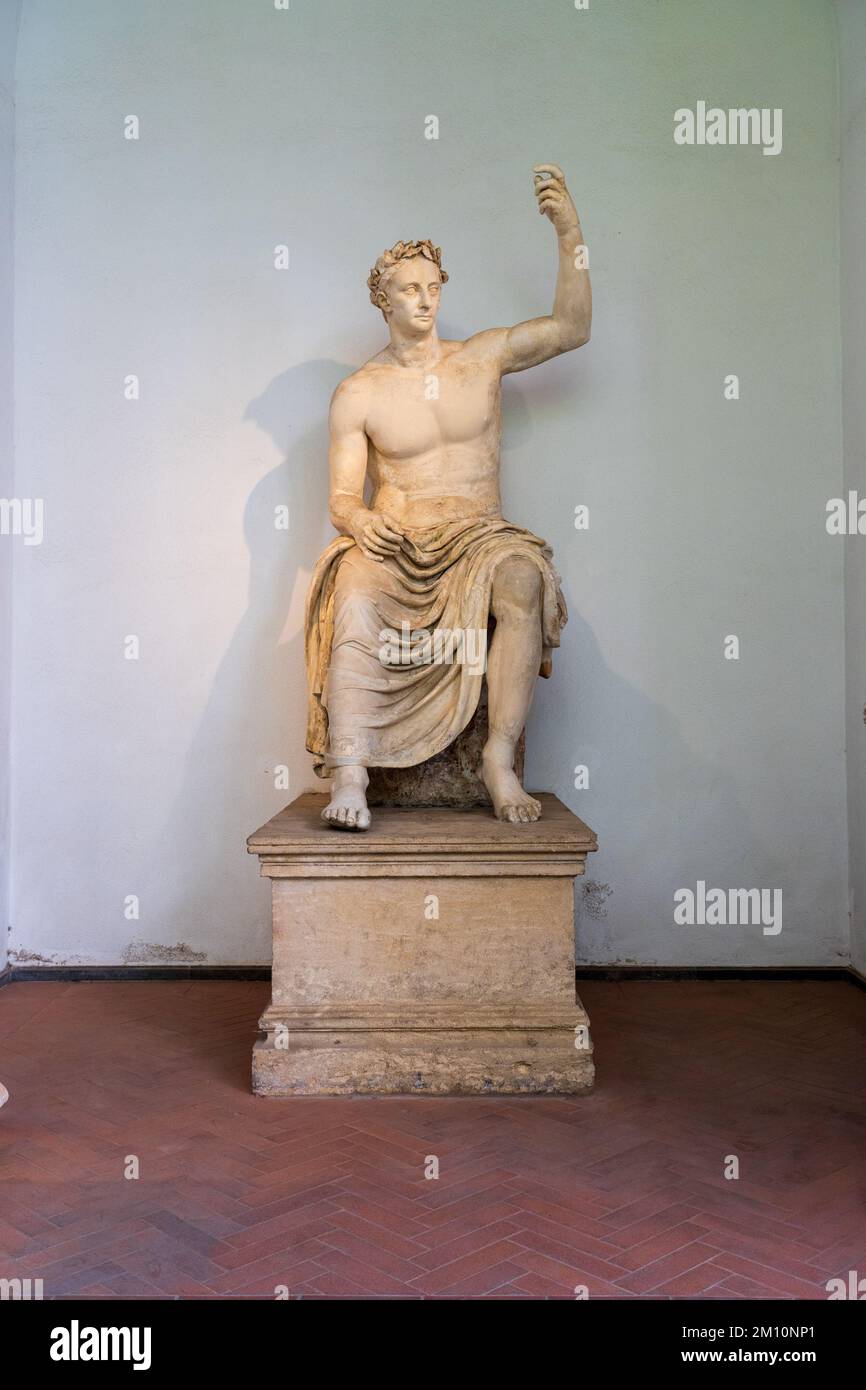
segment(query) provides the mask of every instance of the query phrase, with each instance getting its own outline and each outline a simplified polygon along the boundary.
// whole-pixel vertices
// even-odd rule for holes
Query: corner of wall
[[[13,322],[14,198],[14,95],[15,61],[22,0],[13,0],[0,10],[0,497],[9,498],[14,495],[14,326]],[[7,964],[9,882],[10,870],[10,794],[11,614],[12,567],[11,537],[0,534],[0,973]]]
[[[866,375],[866,274],[862,254],[863,225],[866,220],[866,9],[861,0],[835,0],[839,62],[840,206],[839,214],[843,447],[843,486],[846,494],[856,493],[861,502],[866,498],[866,404],[861,386]],[[849,916],[852,965],[866,973],[866,535],[846,536],[844,584],[845,616],[846,755],[849,835]]]

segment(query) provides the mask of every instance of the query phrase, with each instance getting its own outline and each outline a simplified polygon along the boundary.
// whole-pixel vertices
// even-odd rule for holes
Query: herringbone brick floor
[[[590,1098],[262,1099],[249,1095],[250,1050],[268,987],[257,983],[13,984],[0,992],[0,1077],[12,1095],[0,1116],[0,1277],[43,1278],[45,1297],[272,1297],[279,1284],[296,1296],[573,1298],[579,1284],[593,1296],[822,1299],[828,1278],[866,1268],[866,996],[846,983],[584,983],[580,992],[592,1019],[598,1071],[597,1090]],[[723,1176],[728,1155],[739,1157],[739,1180]],[[439,1179],[425,1178],[427,1156],[438,1157]],[[139,1178],[123,1177],[129,1155],[138,1158]]]

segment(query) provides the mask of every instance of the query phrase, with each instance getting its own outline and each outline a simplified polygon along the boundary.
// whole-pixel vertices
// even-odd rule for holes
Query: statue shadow
[[[761,936],[760,929],[674,926],[674,892],[681,887],[694,889],[698,878],[719,887],[789,886],[790,863],[762,844],[730,772],[689,745],[677,716],[608,666],[593,630],[566,589],[569,617],[549,680],[539,682],[526,726],[526,785],[532,789],[552,792],[596,832],[599,848],[587,859],[585,875],[574,884],[578,964],[682,964],[684,955],[707,965],[775,964],[778,938]],[[590,785],[578,786],[585,767]]]
[[[735,930],[726,939],[706,935],[707,927],[673,927],[674,894],[677,888],[694,887],[699,877],[720,886],[788,885],[790,866],[759,838],[730,771],[689,744],[677,715],[608,666],[592,626],[581,611],[573,567],[571,581],[563,585],[570,618],[554,657],[551,679],[539,680],[526,725],[525,782],[530,790],[552,792],[596,832],[600,848],[587,860],[585,876],[575,884],[575,916],[579,963],[673,964],[690,955],[717,964],[770,963],[776,959],[776,939]],[[531,492],[525,486],[527,462],[540,441],[539,424],[568,390],[578,420],[581,380],[553,371],[505,377],[503,393],[502,491],[505,516],[545,536],[552,543],[556,563],[576,533],[556,522],[558,511],[538,506],[537,489],[544,492],[544,472],[533,468]],[[577,768],[586,765],[590,786],[577,788]],[[657,639],[663,651],[671,640],[662,622]],[[536,528],[530,518],[541,511],[547,521]],[[606,623],[617,624],[616,612],[608,610]],[[660,957],[651,942],[662,942]],[[687,935],[674,941],[672,931]]]
[[[337,361],[315,359],[282,372],[247,407],[243,418],[265,432],[278,448],[283,460],[256,483],[244,507],[243,530],[249,553],[249,586],[247,607],[217,668],[206,706],[190,740],[180,784],[169,814],[150,851],[147,920],[158,923],[159,941],[136,942],[136,960],[157,963],[168,956],[160,945],[172,942],[170,959],[175,962],[253,963],[270,959],[270,931],[266,883],[258,895],[249,891],[259,866],[243,854],[246,837],[302,791],[312,789],[316,780],[302,739],[307,717],[303,627],[303,610],[310,574],[319,555],[334,534],[328,518],[328,405],[335,387],[353,368]],[[289,530],[275,526],[276,508],[289,506]],[[287,769],[287,781],[275,782],[281,766]],[[298,421],[316,420],[312,428],[299,428]],[[205,954],[195,947],[201,939],[209,943]]]

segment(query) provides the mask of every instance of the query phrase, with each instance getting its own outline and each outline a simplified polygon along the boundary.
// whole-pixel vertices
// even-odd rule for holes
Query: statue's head
[[[378,258],[368,278],[371,302],[380,309],[389,325],[398,326],[407,332],[423,336],[435,322],[439,307],[441,285],[449,279],[441,264],[441,248],[434,247],[429,240],[397,243]]]

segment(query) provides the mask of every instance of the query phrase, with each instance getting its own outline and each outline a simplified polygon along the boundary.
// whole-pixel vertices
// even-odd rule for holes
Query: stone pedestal
[[[487,808],[378,809],[369,832],[334,831],[319,819],[326,797],[310,793],[299,798],[248,839],[248,850],[259,857],[262,875],[273,880],[273,999],[259,1022],[265,1037],[254,1046],[253,1090],[262,1095],[393,1093],[444,1094],[587,1092],[592,1087],[594,1071],[587,1016],[574,992],[573,879],[584,872],[586,854],[598,848],[593,832],[552,795],[534,793],[544,805],[540,822],[519,828],[498,822]]]

